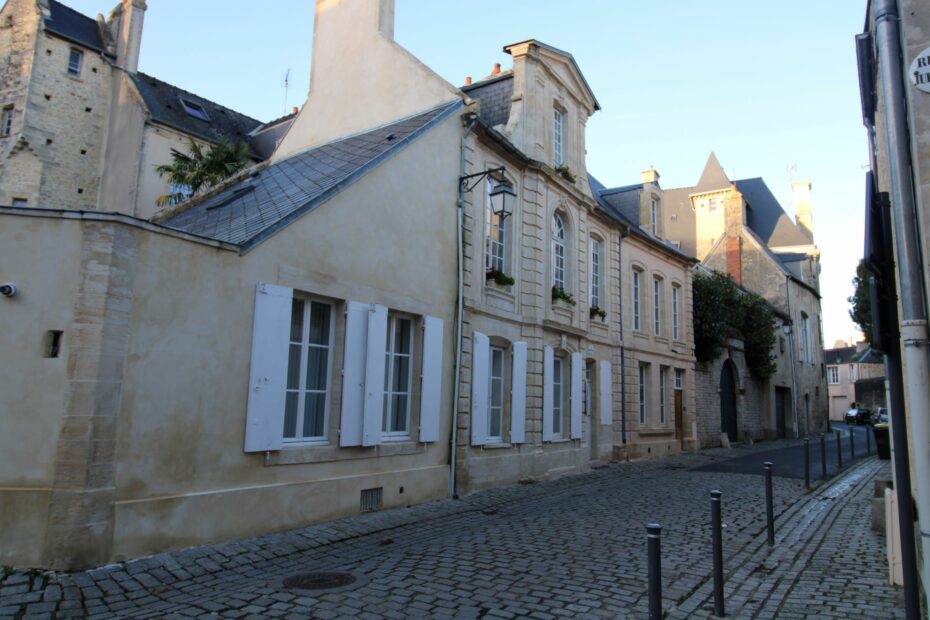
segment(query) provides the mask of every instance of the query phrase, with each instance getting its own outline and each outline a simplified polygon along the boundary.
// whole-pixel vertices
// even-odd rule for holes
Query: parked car
[[[861,425],[869,423],[871,416],[870,409],[854,408],[846,412],[844,420],[848,424],[852,424]]]
[[[870,424],[874,425],[879,424],[888,424],[889,418],[888,409],[885,407],[878,407],[875,411],[870,418]]]

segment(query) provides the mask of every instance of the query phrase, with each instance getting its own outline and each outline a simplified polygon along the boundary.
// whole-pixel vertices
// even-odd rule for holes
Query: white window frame
[[[494,187],[495,180],[488,176],[487,183],[485,229],[486,241],[485,245],[486,265],[486,271],[496,270],[506,274],[506,220],[501,220],[499,215],[493,212],[490,194]]]
[[[504,347],[490,346],[489,351],[488,378],[488,401],[487,418],[486,441],[490,443],[499,443],[503,441],[504,402],[505,392],[505,378],[506,372],[505,367],[506,357]],[[494,362],[495,356],[499,356],[500,362],[500,375],[494,375]],[[493,406],[495,390],[499,391],[499,406]],[[493,431],[496,415],[498,431],[495,435]]]
[[[297,393],[297,399],[294,423],[294,437],[283,436],[286,431],[287,419],[286,412],[284,418],[285,428],[282,428],[283,444],[314,444],[327,443],[328,438],[330,395],[332,384],[333,346],[335,314],[333,305],[310,296],[294,294],[291,319],[293,325],[294,304],[301,302],[303,306],[301,321],[301,337],[299,343],[292,339],[293,333],[289,333],[287,375],[290,376],[290,351],[293,346],[300,345],[299,359],[298,384],[296,388],[289,387],[285,379],[285,394]],[[306,411],[306,395],[324,393],[322,433],[318,435],[302,435]],[[312,348],[326,350],[326,384],[324,390],[311,390],[307,388],[307,376],[309,353]],[[329,323],[326,344],[309,343],[311,315],[314,305],[327,307],[329,315]]]
[[[810,362],[811,358],[809,350],[809,331],[808,327],[809,323],[809,318],[804,311],[799,311],[799,332],[798,336],[800,349],[799,360],[801,362]]]
[[[839,366],[827,366],[828,383],[835,385],[840,383],[839,376]]]
[[[565,360],[561,357],[557,355],[553,357],[553,375],[552,379],[553,387],[552,416],[552,437],[555,439],[561,439],[564,435],[564,405],[565,379]]]
[[[556,167],[564,164],[564,114],[558,109],[554,107],[553,124],[553,162]]]
[[[659,404],[660,424],[665,426],[667,419],[667,394],[668,372],[668,367],[662,366],[664,367],[660,367],[659,380]]]
[[[565,229],[564,220],[560,214],[554,212],[552,220],[553,229],[552,234],[552,284],[554,288],[566,289],[566,279],[565,275],[566,271],[565,264],[566,258]]]
[[[674,390],[683,390],[684,376],[684,370],[682,369],[676,368],[674,374]]]
[[[663,279],[657,276],[653,278],[653,293],[654,335],[658,337],[662,336],[662,322],[661,318],[662,312],[662,291]]]
[[[72,47],[69,53],[67,72],[68,75],[74,77],[80,77],[83,63],[83,51]]]
[[[15,106],[11,105],[3,106],[2,112],[2,116],[0,116],[0,137],[6,137],[11,136]]]
[[[590,248],[591,271],[590,304],[592,307],[601,308],[601,283],[602,243],[598,238],[591,237]]]
[[[646,425],[647,400],[647,383],[646,378],[647,366],[642,364],[639,365],[638,388],[638,393],[639,421],[640,425]]]
[[[658,207],[656,198],[650,198],[651,225],[652,229],[652,233],[654,236],[658,236]]]
[[[677,284],[672,284],[672,314],[673,340],[680,341],[681,337],[680,330],[680,302],[681,286]]]
[[[643,270],[634,267],[632,271],[632,282],[633,320],[633,331],[642,331],[641,309],[641,289]]]
[[[395,314],[388,314],[387,338],[385,352],[385,370],[384,401],[381,430],[382,439],[389,441],[410,438],[412,389],[414,333],[415,324],[412,318]],[[408,370],[405,391],[392,391],[395,368],[395,362],[398,357],[406,357],[408,361]],[[393,418],[393,396],[406,394],[406,405],[403,417],[404,421],[404,427],[401,431],[389,428]],[[396,332],[399,321],[409,322],[407,354],[397,352]]]
[[[182,105],[182,108],[188,116],[206,122],[211,122],[211,119],[204,106],[199,102],[179,96],[179,100]]]
[[[858,375],[857,366],[851,362],[849,365],[849,382],[852,383],[856,382],[859,378]]]

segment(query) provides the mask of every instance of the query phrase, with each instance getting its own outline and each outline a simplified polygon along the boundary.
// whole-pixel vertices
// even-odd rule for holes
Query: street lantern
[[[512,215],[516,196],[510,183],[505,180],[498,180],[489,195],[491,203],[491,211],[498,216],[502,223],[508,216]]]

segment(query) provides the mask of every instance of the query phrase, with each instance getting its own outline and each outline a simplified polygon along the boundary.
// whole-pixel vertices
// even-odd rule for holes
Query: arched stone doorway
[[[730,442],[736,442],[738,435],[736,389],[737,385],[734,364],[729,360],[724,362],[721,370],[720,387],[720,398],[721,432],[727,434]]]

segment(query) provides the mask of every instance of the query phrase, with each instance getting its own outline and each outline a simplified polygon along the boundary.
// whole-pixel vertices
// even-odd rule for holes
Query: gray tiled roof
[[[640,225],[640,196],[643,190],[643,183],[615,188],[605,189],[600,194],[600,198],[611,206],[629,221],[636,225]]]
[[[96,20],[82,14],[54,0],[49,0],[49,15],[44,18],[44,26],[47,31],[91,49],[100,52],[104,52],[104,46],[99,26]]]
[[[808,245],[812,243],[811,239],[804,235],[783,209],[762,178],[758,177],[736,181],[737,188],[743,195],[750,208],[747,214],[747,225],[754,230],[761,239],[770,247]]]
[[[238,245],[244,250],[250,248],[333,196],[460,108],[461,102],[455,101],[381,127],[306,150],[255,171],[249,176],[162,222],[164,226]]]
[[[463,86],[461,90],[480,102],[480,118],[489,126],[506,125],[509,119],[511,108],[514,84],[513,73],[507,73],[477,83],[470,86]]]
[[[189,134],[214,142],[225,139],[231,142],[243,142],[250,144],[257,159],[258,154],[248,135],[252,131],[261,125],[259,121],[143,73],[129,74],[144,100],[145,104],[152,116],[152,120]],[[179,98],[181,97],[199,105],[207,112],[208,121],[196,118],[186,112]]]

